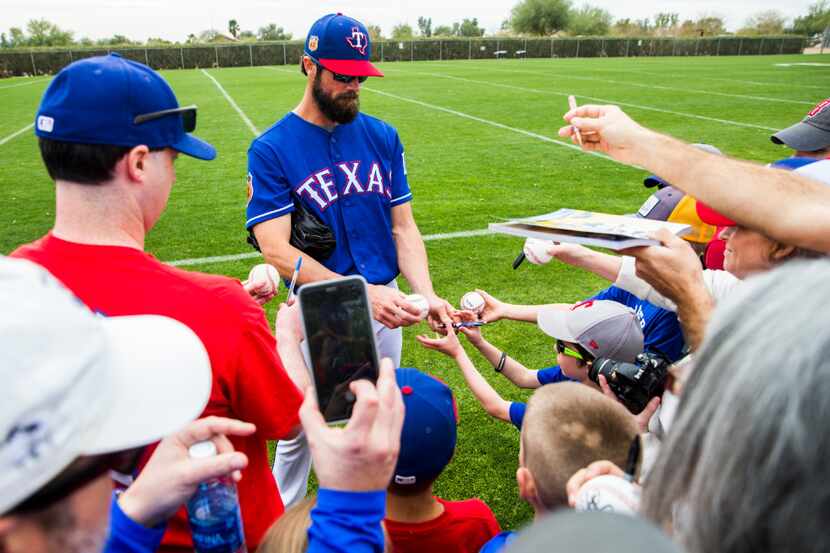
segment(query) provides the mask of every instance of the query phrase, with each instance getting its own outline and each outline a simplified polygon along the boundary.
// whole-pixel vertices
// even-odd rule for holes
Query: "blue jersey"
[[[289,113],[252,142],[248,152],[248,166],[249,198],[246,227],[250,229],[267,220],[288,215],[294,210],[294,200],[299,201],[332,229],[338,246],[328,260],[317,260],[330,270],[343,275],[361,274],[370,284],[387,284],[399,274],[396,248],[392,235],[391,208],[410,201],[412,197],[407,180],[403,147],[395,128],[376,118],[360,113],[352,123],[337,126],[331,131],[310,123],[293,113]]]

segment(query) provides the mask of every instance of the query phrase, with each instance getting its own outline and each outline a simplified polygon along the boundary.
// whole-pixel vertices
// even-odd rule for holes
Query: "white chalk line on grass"
[[[827,90],[828,86],[813,85],[798,83],[761,81],[718,77],[709,76],[692,73],[688,73],[683,76],[691,80],[699,79],[735,83],[752,85],[757,86],[790,88],[805,88],[823,90]],[[591,66],[590,71],[631,74],[630,73],[666,78],[667,74],[651,71],[646,71],[635,69],[621,69],[601,68]]]
[[[262,257],[260,252],[248,252],[237,254],[188,259],[184,259],[167,262],[169,266],[192,266],[235,261]],[[482,236],[494,233],[486,229],[478,229],[480,230],[463,231],[448,233],[441,233],[422,236],[424,241],[433,241]]]
[[[751,100],[806,105],[812,106],[816,103],[812,101],[805,101],[749,95],[737,94],[703,90],[690,88],[681,88],[662,85],[652,85],[641,83],[575,75],[571,73],[559,73],[552,75],[548,74],[544,76],[560,77],[566,79],[582,80],[607,83],[648,89],[669,91],[726,97]],[[488,70],[507,73],[540,75],[539,71],[518,70],[502,68],[492,68],[488,67]],[[446,64],[442,64],[441,67],[451,67]],[[473,67],[485,67],[480,64]]]
[[[30,124],[19,130],[4,138],[0,139],[0,147],[13,139],[18,136],[33,128],[34,124],[30,122]]]
[[[514,127],[444,107],[414,99],[367,87],[363,89],[377,94],[424,107],[474,121],[546,142],[578,151],[582,153],[588,154],[616,163],[627,166],[628,165],[613,159],[606,155],[597,152],[585,151],[577,145],[558,140],[526,130]]]
[[[259,136],[260,132],[257,128],[229,94],[219,82],[210,74],[206,70],[202,69],[201,72],[212,81],[217,88],[222,94],[255,136]]]
[[[579,94],[576,97],[602,103],[618,105],[638,109],[719,123],[729,125],[771,131],[776,131],[780,129],[765,126],[723,119],[647,106]],[[439,73],[414,73],[422,75],[438,77],[487,86],[492,86],[524,92],[546,95],[553,95],[567,97],[568,93],[524,87],[489,81],[478,80]],[[553,141],[561,144],[571,146],[557,141]],[[582,150],[577,146],[573,145],[574,148]]]
[[[686,74],[685,76],[692,80],[699,79],[728,82],[761,86],[777,86],[787,88],[805,88],[823,90],[827,90],[828,86],[812,85],[801,83],[790,83],[763,81],[759,81],[707,76],[696,74]],[[650,71],[646,71],[635,69],[614,69],[591,66],[589,70],[594,71],[629,74],[632,73],[666,78],[667,74]],[[532,59],[530,60],[522,60],[523,64],[530,62],[535,62],[534,65],[543,65],[550,62],[546,59],[542,60],[538,59]]]
[[[48,78],[43,78],[31,81],[22,83],[10,84],[11,85],[0,86],[0,90],[20,87],[27,86],[40,83],[48,80]]]

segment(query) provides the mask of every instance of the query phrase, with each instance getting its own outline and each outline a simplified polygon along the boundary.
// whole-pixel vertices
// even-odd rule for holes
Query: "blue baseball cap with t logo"
[[[190,134],[196,127],[196,106],[180,107],[171,87],[157,72],[140,63],[125,59],[116,53],[77,61],[62,69],[51,82],[43,96],[35,119],[35,135],[46,139],[75,143],[131,147],[145,144],[150,148],[169,148],[199,159],[210,160],[216,158],[216,150],[212,145]]]
[[[383,73],[379,70],[369,61],[371,56],[371,45],[367,28],[361,22],[340,13],[324,15],[312,25],[305,42],[304,54],[331,72],[349,76],[372,76],[383,77]]]

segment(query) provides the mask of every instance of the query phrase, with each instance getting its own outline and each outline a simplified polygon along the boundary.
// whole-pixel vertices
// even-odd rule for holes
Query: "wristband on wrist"
[[[506,352],[502,352],[499,359],[498,363],[494,368],[497,373],[501,373],[504,367],[506,362],[507,356]]]

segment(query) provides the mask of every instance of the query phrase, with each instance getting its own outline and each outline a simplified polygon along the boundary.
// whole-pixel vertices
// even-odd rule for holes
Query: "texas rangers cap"
[[[643,183],[646,188],[656,187],[661,188],[672,185],[657,175],[650,175],[644,179]],[[702,151],[718,155],[723,155],[723,151],[712,145],[704,143],[696,143],[691,145]]]
[[[794,150],[809,152],[820,150],[830,147],[830,97],[816,105],[806,116],[803,120],[774,134],[770,138],[775,144],[783,144]]]
[[[511,553],[534,553],[542,551],[546,553],[570,553],[574,552],[597,553],[682,553],[682,549],[676,544],[660,529],[645,518],[606,512],[577,512],[563,509],[547,515],[534,523],[513,538],[507,550]]]
[[[716,227],[701,220],[696,210],[696,199],[671,186],[666,186],[659,189],[646,200],[636,214],[639,217],[654,220],[671,222],[689,225],[692,230],[682,237],[687,241],[706,244],[715,236]]]
[[[72,63],[60,71],[51,82],[43,96],[35,119],[35,134],[40,137],[64,142],[131,147],[145,145],[151,148],[170,148],[195,158],[210,160],[217,156],[214,147],[189,133],[196,127],[196,106],[180,107],[170,86],[159,74],[147,66],[112,53],[106,56],[91,57]]]
[[[81,456],[100,455],[144,446],[180,429],[201,413],[210,395],[212,381],[209,358],[199,338],[181,322],[157,315],[106,317],[95,315],[44,269],[28,261],[0,257],[0,383],[0,498],[0,516],[30,498]]]
[[[384,77],[383,73],[379,70],[369,61],[371,56],[371,44],[367,28],[360,22],[341,13],[324,15],[314,23],[308,33],[305,44],[304,53],[325,68],[332,72],[350,76],[371,76]]]
[[[414,485],[421,482],[434,480],[439,476],[451,459],[455,450],[457,431],[457,412],[453,394],[447,385],[432,377],[414,368],[400,368],[396,370],[397,383],[401,391],[405,409],[405,415],[400,444],[400,452],[392,481],[399,485]]]
[[[643,351],[643,334],[635,313],[632,309],[617,302],[608,300],[589,300],[574,305],[570,310],[563,310],[552,307],[543,307],[538,314],[538,325],[543,332],[556,339],[579,344],[595,357],[602,357],[622,361],[633,362],[636,356]]]

